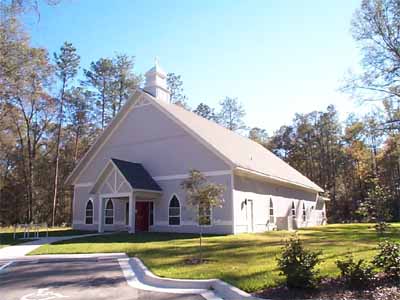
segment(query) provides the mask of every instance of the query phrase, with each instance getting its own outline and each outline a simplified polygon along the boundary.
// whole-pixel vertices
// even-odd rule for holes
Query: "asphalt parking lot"
[[[112,300],[144,299],[167,300],[177,299],[178,300],[202,300],[203,298],[198,295],[182,295],[144,291],[136,289],[128,285],[121,270],[117,259],[113,258],[90,258],[86,259],[75,259],[23,261],[15,262],[6,268],[0,271],[0,300],[54,300],[58,299],[75,300],[103,299]],[[0,265],[4,265],[7,261],[2,261]]]

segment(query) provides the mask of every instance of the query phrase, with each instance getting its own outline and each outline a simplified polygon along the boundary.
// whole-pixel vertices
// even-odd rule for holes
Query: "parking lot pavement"
[[[200,295],[182,295],[144,291],[136,289],[128,285],[121,270],[117,259],[113,258],[92,258],[88,259],[50,259],[31,261],[23,261],[15,262],[0,271],[0,300],[54,300],[58,299],[75,300],[88,300],[93,299],[100,300],[104,299],[111,300],[149,299],[160,300],[204,300]],[[6,263],[6,261],[0,262],[0,267]]]

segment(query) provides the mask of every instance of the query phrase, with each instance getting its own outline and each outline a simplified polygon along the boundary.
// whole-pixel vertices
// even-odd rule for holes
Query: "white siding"
[[[272,224],[269,225],[269,202],[271,197],[273,203],[274,213],[277,229],[288,229],[292,228],[288,222],[290,219],[293,201],[296,211],[296,221],[293,228],[299,227],[320,225],[316,223],[316,216],[320,215],[321,211],[315,211],[317,193],[308,192],[303,190],[290,188],[241,176],[235,175],[233,197],[235,216],[235,233],[248,232],[260,232],[272,229]],[[305,223],[302,219],[302,212],[303,202],[305,205],[307,214]],[[250,199],[253,205],[253,221],[251,225],[252,216],[251,205]],[[310,209],[314,206],[314,210]]]

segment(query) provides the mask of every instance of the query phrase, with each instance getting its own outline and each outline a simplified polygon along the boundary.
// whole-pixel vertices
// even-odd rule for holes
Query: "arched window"
[[[291,213],[293,218],[295,219],[296,217],[296,211],[294,201],[292,201],[292,206]]]
[[[272,198],[270,198],[269,205],[269,222],[271,223],[275,223],[274,214],[273,202]]]
[[[111,225],[112,223],[113,225],[114,214],[114,210],[113,203],[111,199],[108,199],[107,204],[106,202],[105,213],[105,224]]]
[[[306,222],[306,209],[305,204],[303,201],[302,214],[302,218],[303,222]]]
[[[178,198],[174,195],[171,199],[169,205],[169,225],[180,225],[180,214],[181,216],[180,204]]]
[[[93,224],[93,203],[91,199],[90,198],[86,205],[85,214],[85,224]]]

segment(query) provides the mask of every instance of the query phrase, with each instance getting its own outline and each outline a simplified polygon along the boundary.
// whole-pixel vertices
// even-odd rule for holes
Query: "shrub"
[[[337,260],[336,263],[337,267],[341,270],[341,278],[343,278],[346,284],[351,288],[361,288],[369,285],[374,275],[372,268],[372,266],[367,265],[364,260],[361,259],[357,261],[354,260],[353,257],[349,256],[342,260]]]
[[[316,265],[320,262],[319,256],[321,252],[313,252],[304,249],[301,240],[297,236],[293,236],[287,241],[285,243],[281,257],[277,258],[278,264],[281,274],[285,276],[287,285],[290,288],[310,288],[314,287],[315,281],[315,277],[317,273],[314,269]]]
[[[379,234],[383,234],[390,228],[390,224],[385,222],[379,222],[375,224],[374,227],[378,235]]]
[[[375,266],[382,269],[386,274],[388,276],[393,279],[400,280],[400,243],[393,242],[387,241],[383,241],[385,242],[379,243],[379,252],[374,258],[373,262]]]

